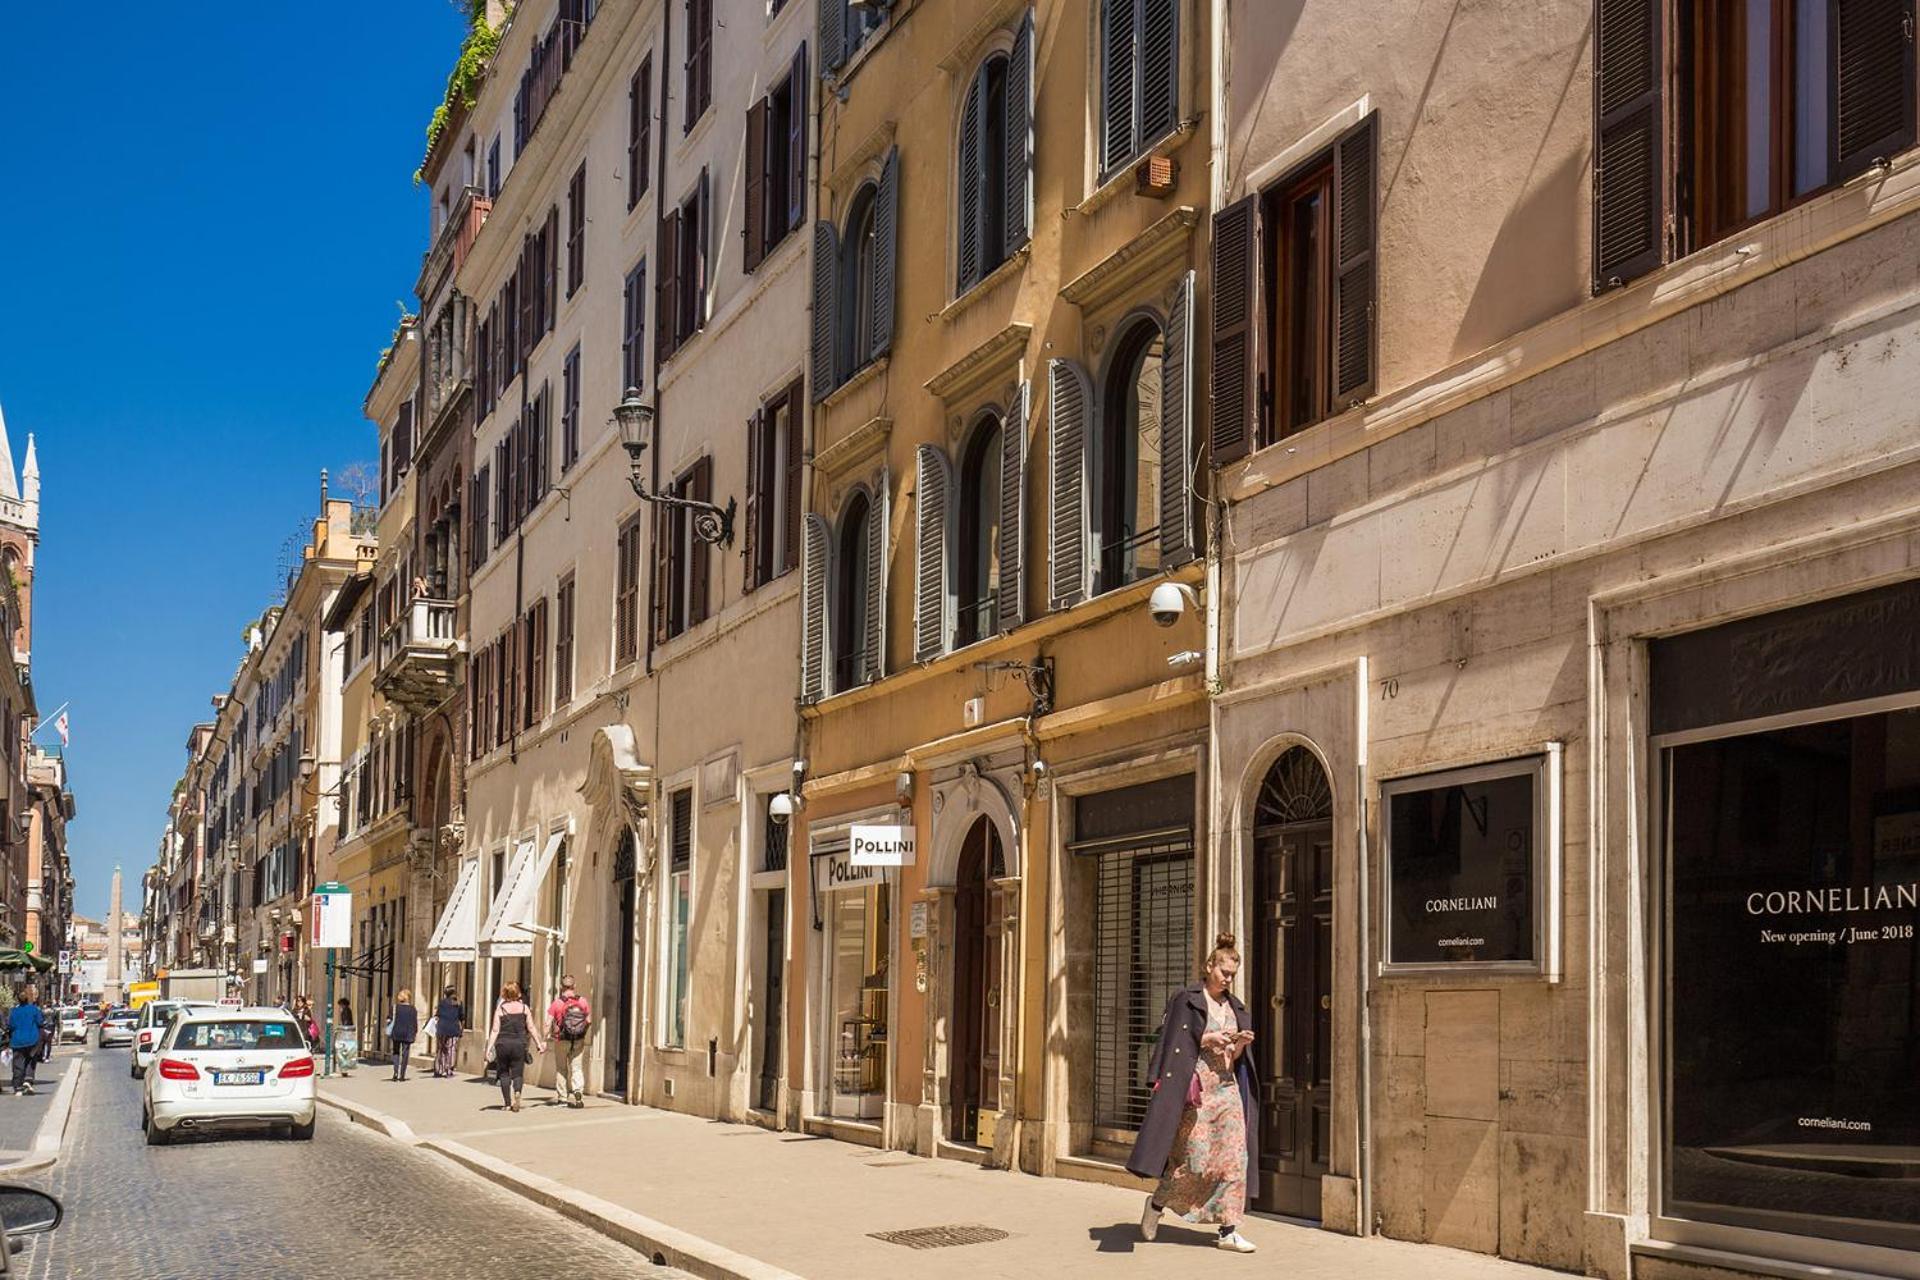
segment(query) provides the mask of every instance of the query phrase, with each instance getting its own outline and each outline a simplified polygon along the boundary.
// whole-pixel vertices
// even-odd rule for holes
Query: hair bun
[[[1223,932],[1217,935],[1214,946],[1216,951],[1233,951],[1236,947],[1236,936],[1231,932]]]

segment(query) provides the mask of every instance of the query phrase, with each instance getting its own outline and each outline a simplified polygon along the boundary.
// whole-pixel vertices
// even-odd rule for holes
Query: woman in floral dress
[[[1251,1254],[1256,1247],[1238,1231],[1246,1206],[1250,1171],[1257,1167],[1257,1130],[1252,1124],[1254,1091],[1250,1055],[1254,1035],[1246,1008],[1229,990],[1240,963],[1233,934],[1221,934],[1208,957],[1203,980],[1173,994],[1149,1068],[1153,1094],[1128,1167],[1137,1175],[1157,1179],[1158,1185],[1148,1197],[1140,1223],[1143,1239],[1154,1240],[1162,1213],[1172,1212],[1190,1223],[1218,1224],[1218,1248]]]

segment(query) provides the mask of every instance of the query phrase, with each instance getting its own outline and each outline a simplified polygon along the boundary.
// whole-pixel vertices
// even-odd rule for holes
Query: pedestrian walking
[[[345,996],[338,1000],[333,1036],[333,1052],[335,1068],[343,1075],[350,1074],[351,1069],[357,1065],[358,1039],[350,1002]]]
[[[434,1072],[435,1077],[452,1078],[455,1074],[455,1057],[466,1019],[466,1011],[463,1004],[457,1001],[455,988],[449,985],[444,988],[436,1008],[433,1023],[437,1039]]]
[[[37,988],[30,983],[21,988],[17,1002],[9,1014],[9,1046],[12,1052],[12,1086],[16,1094],[35,1094],[32,1078],[33,1067],[39,1052],[45,1020],[43,1011],[39,1005]]]
[[[503,986],[494,1009],[488,1036],[488,1057],[493,1061],[505,1106],[515,1112],[520,1111],[525,1069],[534,1054],[543,1053],[546,1047],[532,1018],[529,1006],[522,1001],[519,985],[509,982]]]
[[[1229,990],[1241,964],[1233,934],[1221,933],[1205,962],[1203,979],[1173,994],[1166,1007],[1161,1031],[1148,1068],[1153,1094],[1127,1166],[1135,1175],[1159,1181],[1144,1207],[1139,1230],[1144,1240],[1154,1240],[1162,1213],[1172,1212],[1188,1222],[1218,1224],[1218,1248],[1251,1254],[1256,1247],[1239,1232],[1252,1171],[1258,1168],[1258,1130],[1254,1121],[1253,1033],[1249,1011]]]
[[[584,1059],[591,1020],[591,1010],[588,1002],[577,993],[573,975],[563,975],[560,994],[550,1005],[548,1011],[548,1030],[556,1055],[556,1091],[559,1101],[573,1108],[584,1108],[585,1074]]]
[[[387,1033],[393,1048],[393,1081],[404,1081],[413,1044],[418,1035],[418,1013],[412,1002],[410,989],[402,989],[397,996],[394,1011],[387,1025]]]

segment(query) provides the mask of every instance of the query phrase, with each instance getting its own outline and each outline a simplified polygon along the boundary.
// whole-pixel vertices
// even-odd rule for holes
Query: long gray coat
[[[1206,1029],[1209,1016],[1204,984],[1197,982],[1174,993],[1165,1010],[1161,1032],[1148,1068],[1153,1090],[1146,1115],[1127,1165],[1130,1171],[1144,1178],[1159,1179],[1165,1171],[1185,1111],[1187,1094],[1200,1052],[1200,1038]],[[1245,1118],[1248,1158],[1248,1195],[1256,1195],[1259,1185],[1259,1121],[1252,1044],[1238,1058],[1235,1072]],[[1234,1013],[1238,1030],[1254,1030],[1246,1006],[1229,991],[1226,998]]]

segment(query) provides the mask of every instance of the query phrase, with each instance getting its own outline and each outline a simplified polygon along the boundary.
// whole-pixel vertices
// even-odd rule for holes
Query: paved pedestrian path
[[[322,1084],[322,1097],[359,1112],[362,1120],[440,1151],[576,1216],[594,1217],[601,1204],[719,1247],[706,1266],[694,1255],[672,1255],[667,1260],[704,1276],[793,1275],[819,1280],[894,1276],[910,1270],[918,1280],[986,1280],[990,1277],[1191,1280],[1284,1275],[1290,1280],[1540,1280],[1556,1273],[1439,1247],[1356,1239],[1256,1216],[1243,1229],[1260,1251],[1246,1259],[1213,1248],[1211,1230],[1167,1222],[1152,1245],[1138,1240],[1139,1193],[1114,1187],[979,1168],[975,1166],[594,1099],[581,1111],[548,1104],[549,1091],[528,1089],[522,1113],[502,1111],[497,1089],[472,1079],[436,1080],[429,1073],[397,1084],[376,1071]],[[983,1226],[1008,1234],[993,1242],[920,1249],[876,1239],[873,1233],[951,1226]]]
[[[11,1074],[0,1075],[0,1085],[5,1086],[5,1095],[0,1097],[0,1166],[31,1157],[37,1131],[52,1109],[61,1080],[79,1059],[83,1046],[76,1044],[65,1044],[57,1047],[51,1061],[38,1064],[36,1068],[33,1095],[17,1095],[11,1090]]]

